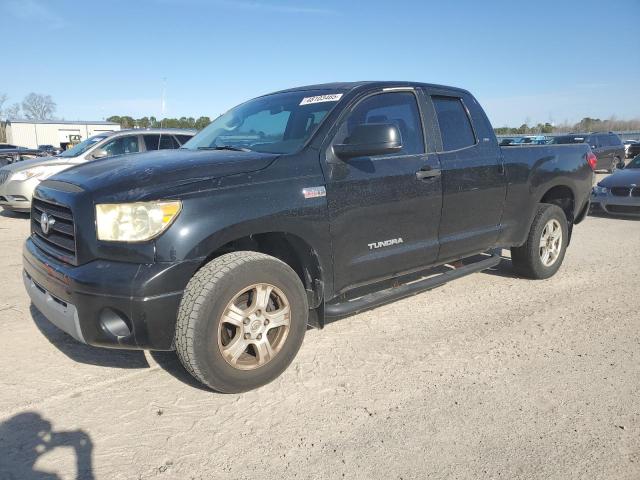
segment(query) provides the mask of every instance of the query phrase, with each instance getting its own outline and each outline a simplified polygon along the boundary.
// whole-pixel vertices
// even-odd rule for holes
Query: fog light
[[[129,319],[123,314],[109,308],[105,308],[100,312],[99,320],[101,327],[107,332],[116,337],[124,337],[129,336],[132,332],[132,330]]]

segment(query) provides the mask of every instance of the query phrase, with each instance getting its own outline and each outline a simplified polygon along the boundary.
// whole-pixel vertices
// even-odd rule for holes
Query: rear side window
[[[444,151],[456,150],[474,145],[476,140],[468,114],[460,98],[443,96],[432,96],[433,101],[441,133]]]
[[[620,146],[622,143],[621,139],[616,135],[615,134],[611,134],[609,137],[610,145],[615,146]]]
[[[143,135],[144,140],[146,148],[147,151],[151,151],[159,149],[158,148],[160,139],[160,135]]]
[[[160,150],[165,149],[174,149],[179,148],[180,145],[179,145],[177,141],[172,135],[162,134],[160,137],[160,141],[159,148]]]

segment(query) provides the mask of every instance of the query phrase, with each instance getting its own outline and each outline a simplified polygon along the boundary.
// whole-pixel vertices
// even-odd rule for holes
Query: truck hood
[[[166,191],[171,187],[242,173],[247,173],[265,168],[280,155],[254,152],[240,152],[221,150],[205,150],[197,151],[185,149],[165,150],[136,154],[131,154],[92,161],[66,170],[49,179],[75,184],[87,191],[112,194],[120,198],[141,199],[157,191]]]
[[[610,188],[613,187],[627,187],[633,184],[640,185],[640,169],[634,168],[630,169],[617,170],[614,174],[608,176],[598,183],[599,186]]]

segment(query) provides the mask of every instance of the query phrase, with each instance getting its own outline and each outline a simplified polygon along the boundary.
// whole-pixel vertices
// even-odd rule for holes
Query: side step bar
[[[467,275],[494,267],[500,263],[502,259],[499,253],[493,252],[486,259],[427,278],[365,295],[356,299],[339,303],[325,305],[324,315],[333,319],[356,314],[402,298],[417,294],[444,284]]]

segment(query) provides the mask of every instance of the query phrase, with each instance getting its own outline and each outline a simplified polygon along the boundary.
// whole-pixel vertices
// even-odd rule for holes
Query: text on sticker
[[[300,103],[299,106],[305,105],[326,102],[336,102],[340,100],[343,95],[342,93],[338,94],[332,94],[322,95],[310,97],[304,97]]]

